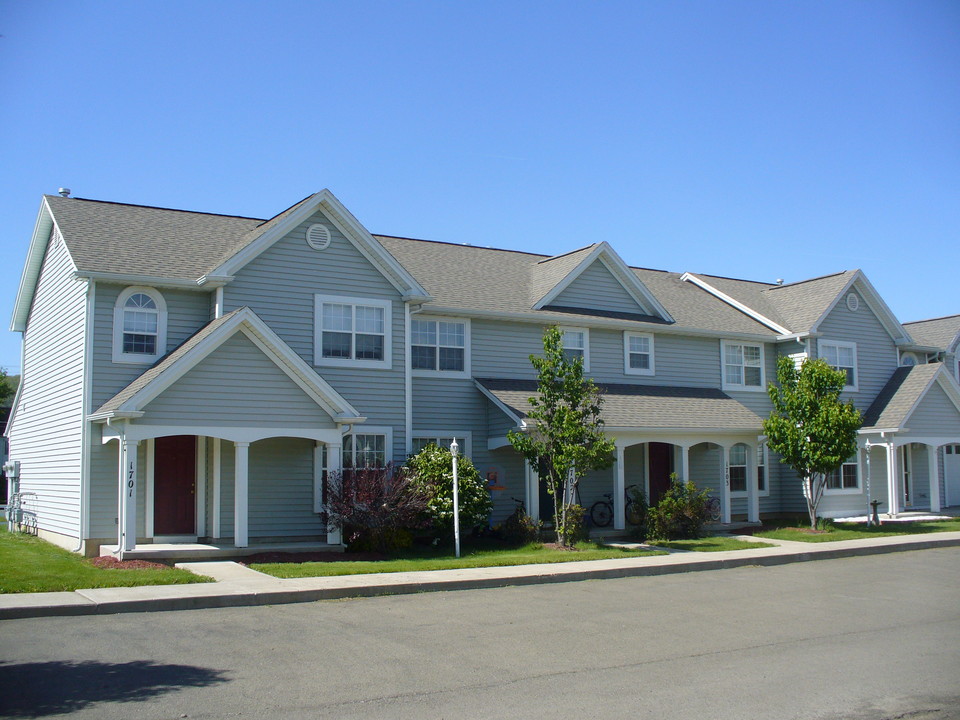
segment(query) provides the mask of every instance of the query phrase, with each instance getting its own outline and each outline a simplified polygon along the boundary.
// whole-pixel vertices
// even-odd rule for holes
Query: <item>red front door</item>
[[[154,535],[196,535],[195,494],[196,470],[196,436],[172,436],[155,439],[154,484]]]
[[[673,446],[667,443],[651,442],[648,446],[648,464],[650,476],[649,481],[649,503],[651,507],[657,504],[670,485],[670,475],[673,470]]]

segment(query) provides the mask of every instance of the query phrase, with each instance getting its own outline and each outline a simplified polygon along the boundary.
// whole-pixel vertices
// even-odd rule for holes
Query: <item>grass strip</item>
[[[495,567],[650,556],[667,554],[663,551],[637,550],[609,547],[594,543],[579,543],[576,550],[559,550],[536,544],[527,545],[519,548],[468,550],[458,559],[451,554],[401,557],[385,560],[288,563],[259,563],[250,565],[253,569],[280,578],[310,577],[470,568]]]
[[[706,538],[666,541],[652,541],[650,545],[674,549],[701,552],[709,552],[732,551],[766,547],[773,547],[774,545],[769,543],[741,540],[731,537],[711,536]]]
[[[888,522],[881,525],[868,527],[859,523],[837,523],[829,524],[821,531],[811,531],[809,527],[780,527],[755,533],[756,537],[813,543],[829,542],[847,540],[956,531],[960,531],[960,518],[951,520],[896,522]]]
[[[81,589],[212,582],[210,578],[199,576],[184,570],[174,568],[154,569],[103,569],[95,567],[82,557],[31,535],[0,531],[0,593],[24,593],[70,591]]]

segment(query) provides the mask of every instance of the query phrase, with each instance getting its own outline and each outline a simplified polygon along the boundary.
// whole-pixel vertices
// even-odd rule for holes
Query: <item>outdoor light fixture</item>
[[[450,446],[450,450],[452,457],[452,469],[453,477],[452,481],[453,489],[454,535],[455,533],[455,556],[460,559],[460,539],[459,516],[458,487],[458,451],[459,447],[455,438],[453,438]]]

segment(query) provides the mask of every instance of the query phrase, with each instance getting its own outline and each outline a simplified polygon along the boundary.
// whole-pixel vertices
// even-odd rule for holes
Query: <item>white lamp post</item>
[[[460,559],[460,540],[459,517],[458,478],[458,445],[455,438],[451,442],[450,448],[452,459],[453,483],[453,501],[454,523],[455,545],[455,556]]]

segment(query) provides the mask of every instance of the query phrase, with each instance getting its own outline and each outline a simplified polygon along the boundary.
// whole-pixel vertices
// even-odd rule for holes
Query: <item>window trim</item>
[[[826,475],[824,478],[824,495],[853,495],[864,493],[861,475],[858,453],[847,460],[836,471],[840,473],[841,487],[832,489],[827,485],[828,481]],[[857,486],[854,488],[842,488],[843,468],[847,466],[853,466],[856,472]]]
[[[469,318],[460,318],[448,316],[430,315],[414,315],[411,319],[410,335],[411,341],[410,359],[412,375],[416,377],[436,377],[466,379],[471,378],[471,326]],[[463,370],[449,370],[431,369],[414,369],[412,357],[413,346],[418,343],[413,343],[413,324],[415,320],[458,323],[464,325],[464,366]],[[436,347],[439,351],[439,328],[437,328],[438,335]]]
[[[652,333],[628,331],[624,331],[623,336],[624,358],[624,375],[630,375],[655,376],[655,339]],[[649,357],[650,359],[649,368],[633,368],[630,364],[630,355],[631,357],[630,342],[630,338],[645,338],[649,340]]]
[[[858,363],[857,346],[855,342],[841,341],[822,338],[818,340],[818,357],[826,360],[824,353],[826,347],[845,348],[851,349],[853,354],[853,366],[854,380],[853,384],[845,384],[843,390],[846,392],[858,392],[859,370]],[[847,366],[836,366],[830,365],[836,369]]]
[[[735,340],[722,340],[720,349],[721,377],[721,388],[725,391],[752,392],[766,392],[765,362],[766,358],[764,343],[751,342]],[[728,381],[727,372],[727,346],[756,347],[760,352],[760,381],[758,386],[732,383]],[[740,365],[744,368],[756,366]]]
[[[584,372],[590,372],[590,346],[589,329],[585,327],[573,326],[562,326],[557,326],[561,334],[561,345],[563,350],[568,349],[564,342],[564,337],[567,332],[579,332],[583,334],[584,343],[583,352],[583,368]],[[579,348],[568,348],[571,349],[581,349]]]
[[[340,466],[341,470],[356,469],[352,467],[348,467],[345,462],[346,458],[345,455],[346,439],[348,436],[352,438],[358,435],[372,435],[384,437],[384,465],[387,465],[393,461],[393,428],[389,426],[372,426],[358,425],[350,432],[344,434],[341,440],[340,451]]]
[[[411,436],[411,440],[418,439],[427,439],[435,441],[440,438],[453,437],[464,440],[459,450],[459,455],[468,457],[472,457],[472,431],[466,430],[427,430],[414,430]],[[411,441],[411,455],[413,451],[413,444]]]
[[[314,366],[383,369],[392,369],[393,302],[389,300],[361,297],[314,294]],[[345,358],[325,358],[322,354],[322,308],[325,303],[351,305],[354,309],[358,306],[376,307],[382,309],[384,313],[384,360]],[[356,336],[355,323],[351,335]],[[355,353],[355,343],[351,351]]]
[[[138,364],[152,364],[166,354],[168,314],[166,302],[162,294],[155,288],[143,286],[129,286],[120,292],[114,305],[112,359],[113,363]],[[157,352],[153,354],[123,352],[124,320],[125,303],[134,295],[141,293],[151,298],[157,306]]]
[[[729,461],[727,467],[727,477],[730,484],[730,498],[743,498],[748,497],[751,477],[750,470],[750,461],[749,452],[750,448],[745,442],[739,442],[731,446],[727,452],[727,456]],[[744,467],[744,490],[733,490],[732,467]],[[732,459],[733,449],[738,446],[744,446],[744,465],[732,463]]]

